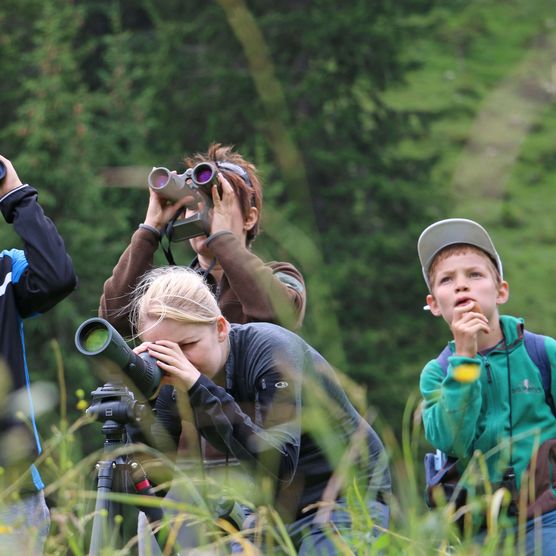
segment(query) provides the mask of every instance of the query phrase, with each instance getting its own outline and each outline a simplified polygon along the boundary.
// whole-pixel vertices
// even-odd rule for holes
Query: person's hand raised
[[[167,224],[180,208],[184,208],[187,205],[192,203],[194,199],[194,195],[187,195],[175,202],[171,203],[151,189],[150,192],[149,202],[145,218],[144,223],[160,230]]]
[[[489,333],[490,329],[487,317],[483,313],[478,303],[472,300],[468,300],[467,302],[456,307],[454,311],[451,327],[455,342],[455,354],[467,357],[476,357],[478,350],[478,334],[481,332]]]
[[[195,383],[201,375],[201,374],[187,358],[176,343],[168,340],[159,340],[155,342],[145,342],[138,346],[133,351],[138,354],[146,351],[157,360],[157,365],[164,373],[160,384],[170,384],[182,391],[188,391]]]
[[[217,184],[213,185],[211,193],[213,202],[211,225],[211,234],[221,231],[233,231],[233,216],[234,206],[238,201],[233,188],[230,183],[220,171],[218,177],[222,192],[222,196],[219,195]]]
[[[22,183],[17,174],[10,160],[0,155],[0,160],[4,165],[6,169],[6,174],[4,178],[0,182],[0,196],[4,196],[11,191],[22,185]]]

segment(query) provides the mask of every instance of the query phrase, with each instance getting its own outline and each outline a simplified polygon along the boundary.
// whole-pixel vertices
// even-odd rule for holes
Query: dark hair
[[[246,183],[240,175],[230,170],[221,168],[220,170],[232,186],[238,198],[244,220],[248,218],[249,211],[252,206],[258,209],[258,219],[256,223],[247,233],[247,244],[250,244],[255,238],[259,231],[259,227],[262,205],[262,185],[255,166],[251,163],[246,161],[239,153],[234,151],[234,147],[230,145],[222,145],[218,143],[213,143],[209,147],[206,153],[197,153],[191,156],[185,158],[185,162],[190,168],[201,162],[209,162],[213,163],[222,162],[229,162],[240,166],[248,173],[250,184]]]

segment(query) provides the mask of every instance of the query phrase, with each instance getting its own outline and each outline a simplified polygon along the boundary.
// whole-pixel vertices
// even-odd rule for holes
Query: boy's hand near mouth
[[[489,327],[488,320],[482,312],[480,305],[476,301],[469,299],[463,303],[456,305],[451,326],[455,342],[456,355],[468,357],[476,357],[478,350],[478,341],[477,339],[479,332],[489,333]],[[456,367],[453,374],[454,378],[461,382],[472,382],[478,379],[480,372],[480,366],[477,364],[464,364]]]

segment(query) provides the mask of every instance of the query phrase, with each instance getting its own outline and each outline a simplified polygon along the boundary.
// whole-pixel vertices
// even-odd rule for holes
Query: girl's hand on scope
[[[166,340],[157,340],[156,343],[148,342],[142,344],[133,350],[137,353],[146,351],[157,360],[157,365],[165,373],[160,383],[165,384],[171,384],[179,390],[188,391],[197,381],[201,374],[190,362],[184,354],[177,343]],[[140,349],[142,351],[135,351]]]

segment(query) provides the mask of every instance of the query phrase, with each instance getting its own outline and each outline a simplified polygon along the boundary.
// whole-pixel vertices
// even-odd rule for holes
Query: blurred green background
[[[42,205],[61,231],[80,277],[79,290],[49,313],[26,326],[32,379],[56,380],[56,351],[51,340],[59,343],[67,385],[67,411],[76,415],[77,388],[90,392],[99,382],[92,365],[74,350],[73,335],[80,322],[96,314],[102,286],[138,224],[143,221],[147,203],[146,173],[154,164],[182,170],[182,155],[205,150],[212,141],[233,145],[260,168],[265,186],[264,231],[253,247],[264,259],[289,260],[302,270],[308,286],[308,314],[301,334],[362,388],[381,419],[399,431],[406,399],[417,387],[420,370],[449,340],[447,325],[422,310],[426,293],[415,251],[421,229],[438,219],[454,216],[476,219],[488,228],[503,259],[512,294],[506,311],[525,317],[531,330],[556,335],[556,304],[551,303],[556,262],[554,246],[556,91],[556,16],[553,0],[350,0],[339,4],[336,0],[192,0],[122,1],[4,0],[0,5],[0,152],[12,160],[22,180],[38,187]],[[7,225],[0,224],[2,249],[21,245]],[[179,264],[188,264],[193,254],[180,246],[174,249]],[[116,169],[135,166],[136,179],[121,178]]]

